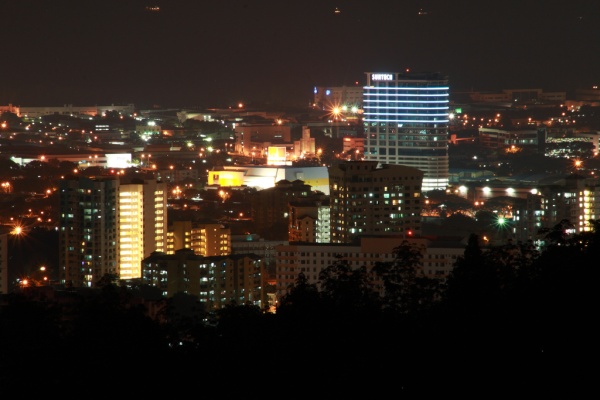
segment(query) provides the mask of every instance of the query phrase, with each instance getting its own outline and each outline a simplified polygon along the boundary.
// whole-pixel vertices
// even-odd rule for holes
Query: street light
[[[333,105],[331,109],[330,113],[332,120],[332,121],[336,128],[336,137],[339,137],[339,122],[342,118],[342,111],[341,107],[337,105]]]
[[[179,199],[182,191],[181,190],[179,186],[177,186],[172,190],[174,191],[172,191],[176,198]]]
[[[24,230],[22,226],[18,225],[15,225],[11,231],[10,233],[15,236],[20,236],[24,234]]]
[[[332,110],[333,115],[334,117],[334,121],[338,121],[340,117],[341,113],[341,109],[338,107],[334,107]]]
[[[229,194],[228,192],[224,190],[220,190],[218,193],[221,198],[223,203],[229,198]]]
[[[39,269],[42,275],[42,280],[45,285],[49,284],[48,283],[48,277],[46,272],[47,270],[46,266],[41,266]]]

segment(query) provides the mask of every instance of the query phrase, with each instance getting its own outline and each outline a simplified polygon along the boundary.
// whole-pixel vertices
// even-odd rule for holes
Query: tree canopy
[[[320,381],[327,393],[344,395],[367,389],[374,393],[396,390],[422,394],[470,394],[522,390],[551,393],[558,388],[579,389],[594,382],[585,359],[596,345],[598,330],[595,318],[600,247],[600,222],[593,221],[593,230],[552,241],[539,253],[531,243],[510,243],[482,249],[478,236],[473,234],[447,280],[426,279],[418,270],[421,250],[408,242],[399,243],[390,262],[352,268],[342,257],[319,273],[319,284],[313,284],[301,273],[282,298],[274,315],[250,304],[230,304],[219,310],[207,310],[189,296],[158,300],[166,304],[164,312],[153,316],[140,296],[142,291],[118,287],[108,278],[102,286],[83,293],[71,289],[53,298],[42,292],[5,295],[0,310],[0,385],[26,384],[37,371],[36,365],[53,365],[37,380],[45,385],[74,383],[73,389],[123,362],[129,363],[129,376],[144,380],[160,371],[162,382],[180,382],[184,379],[204,379],[203,387],[221,378],[224,372],[239,384],[258,383],[268,379],[274,386],[301,376],[294,394],[315,392],[311,382]]]

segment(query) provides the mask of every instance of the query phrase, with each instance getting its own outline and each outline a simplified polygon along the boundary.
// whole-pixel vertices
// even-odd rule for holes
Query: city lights
[[[19,225],[15,225],[11,231],[11,234],[15,236],[20,236],[24,234],[24,229],[23,227]]]

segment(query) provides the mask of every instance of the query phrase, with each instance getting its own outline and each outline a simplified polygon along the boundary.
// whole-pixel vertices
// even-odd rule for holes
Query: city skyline
[[[510,1],[497,5],[471,1],[455,4],[439,0],[394,2],[381,0],[375,5],[362,1],[307,1],[299,3],[228,1],[203,3],[186,0],[120,2],[109,0],[95,6],[61,0],[49,3],[38,0],[25,0],[4,5],[0,30],[5,40],[0,71],[5,78],[0,88],[0,103],[24,106],[53,106],[67,104],[134,104],[142,106],[180,107],[232,105],[238,103],[285,104],[302,106],[310,104],[313,86],[363,85],[365,71],[389,71],[439,72],[448,76],[451,91],[488,90],[531,87],[552,91],[572,91],[597,84],[596,59],[600,53],[600,40],[593,30],[600,18],[600,5],[580,0],[570,2],[569,6]]]

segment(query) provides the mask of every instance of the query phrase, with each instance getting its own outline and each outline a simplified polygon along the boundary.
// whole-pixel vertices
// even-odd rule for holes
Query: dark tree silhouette
[[[437,287],[419,276],[420,249],[404,242],[395,249],[395,259],[368,271],[363,267],[353,269],[341,259],[321,272],[319,285],[311,284],[302,273],[288,289],[274,315],[249,304],[230,304],[214,313],[214,319],[193,306],[187,309],[185,321],[160,317],[153,320],[139,298],[140,292],[115,285],[109,278],[103,286],[82,291],[70,289],[50,294],[45,286],[2,297],[0,310],[0,385],[22,385],[34,379],[45,388],[67,385],[72,389],[85,390],[92,380],[100,391],[107,372],[124,363],[129,377],[144,379],[161,369],[161,382],[171,383],[203,378],[207,383],[220,380],[224,371],[234,371],[236,384],[253,384],[268,376],[270,382],[289,382],[290,377],[309,371],[315,379],[323,379],[331,393],[356,394],[357,390],[397,389],[426,395],[444,393],[468,394],[529,392],[541,394],[595,387],[595,375],[586,361],[594,352],[599,331],[596,325],[598,268],[600,253],[600,221],[592,221],[592,231],[571,235],[563,241],[549,244],[540,255],[531,242],[481,248],[478,235],[470,235],[463,256],[459,257],[440,295]],[[298,385],[294,393],[315,392],[312,385]],[[53,366],[40,378],[39,366]]]
[[[321,301],[320,294],[315,284],[310,284],[304,273],[299,273],[294,284],[289,286],[285,295],[279,300],[279,304],[277,308],[277,314],[287,319],[297,319],[302,321],[312,319],[321,309]]]
[[[558,224],[554,225],[552,229],[546,234],[545,239],[552,245],[565,245],[567,242],[571,232],[574,230],[574,225],[567,219],[562,219]]]
[[[340,259],[332,265],[326,268],[320,272],[319,277],[322,298],[326,307],[331,310],[335,310],[335,313],[342,313],[357,316],[361,313],[368,312],[373,312],[379,308],[378,304],[379,296],[375,291],[369,275],[365,266],[353,269],[349,266],[347,261]]]
[[[394,249],[394,260],[390,262],[378,262],[373,268],[373,272],[383,282],[384,307],[400,313],[416,312],[431,307],[439,296],[439,281],[427,278],[419,273],[423,255],[423,249],[417,244],[404,241]]]

